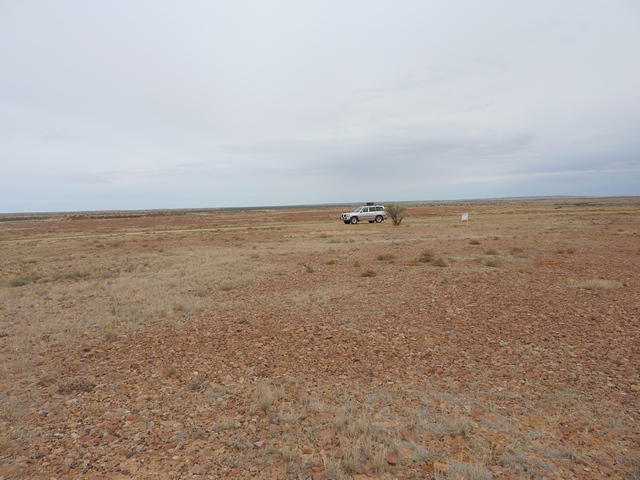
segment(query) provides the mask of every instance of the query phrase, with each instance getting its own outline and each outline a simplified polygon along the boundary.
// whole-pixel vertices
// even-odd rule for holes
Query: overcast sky
[[[637,0],[515,1],[300,1],[50,1],[0,0],[0,212],[241,206],[389,200],[418,200],[540,195],[640,195],[640,4]]]

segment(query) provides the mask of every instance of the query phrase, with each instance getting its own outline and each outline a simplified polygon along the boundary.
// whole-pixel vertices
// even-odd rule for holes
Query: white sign
[[[461,221],[464,222],[468,222],[469,218],[469,214],[470,213],[466,212],[461,215]]]

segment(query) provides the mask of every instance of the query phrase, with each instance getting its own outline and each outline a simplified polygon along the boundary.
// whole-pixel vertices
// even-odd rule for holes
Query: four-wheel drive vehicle
[[[365,206],[361,206],[355,209],[351,212],[341,213],[340,219],[344,221],[345,224],[356,224],[361,221],[365,221],[380,223],[388,217],[383,205],[367,205]]]

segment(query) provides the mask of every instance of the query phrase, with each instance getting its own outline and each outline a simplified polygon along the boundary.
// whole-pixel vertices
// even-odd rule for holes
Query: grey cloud
[[[248,2],[86,1],[0,3],[0,70],[0,209],[97,208],[169,206],[335,202],[364,198],[426,199],[528,194],[638,194],[640,155],[637,127],[640,122],[640,59],[633,47],[640,43],[638,7],[632,2],[585,0],[527,2],[506,0],[433,2],[407,1],[304,2]]]

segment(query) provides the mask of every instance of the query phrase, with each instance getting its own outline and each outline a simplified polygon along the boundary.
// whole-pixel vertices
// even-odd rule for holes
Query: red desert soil
[[[610,199],[477,202],[410,207],[403,225],[377,224],[343,225],[337,208],[192,213],[160,216],[73,218],[57,215],[47,219],[0,222],[0,478],[194,478],[393,479],[640,478],[640,199]],[[460,224],[460,213],[470,211],[470,224]]]

